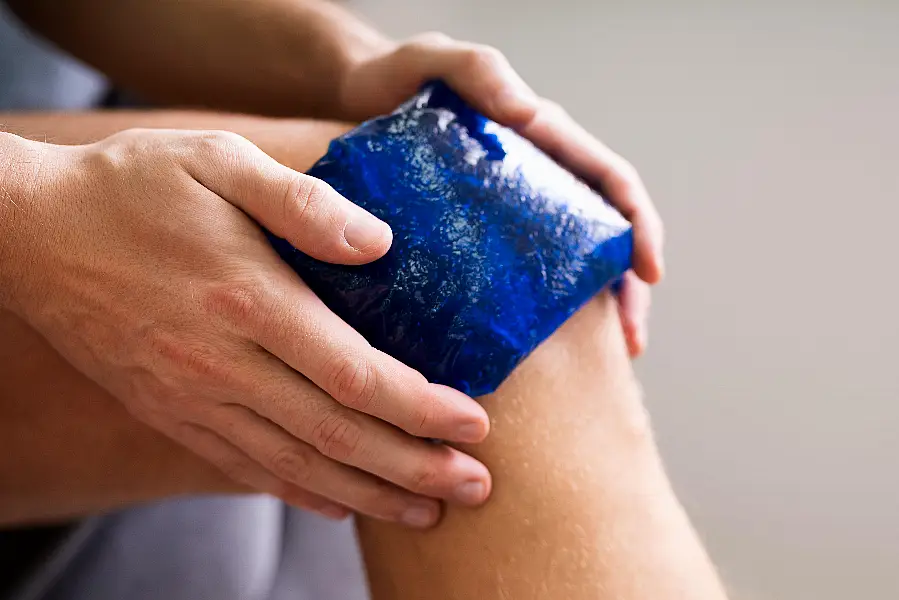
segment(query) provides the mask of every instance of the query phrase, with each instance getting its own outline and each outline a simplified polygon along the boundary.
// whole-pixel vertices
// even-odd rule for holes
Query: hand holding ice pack
[[[597,194],[516,133],[478,115],[443,84],[431,84],[391,115],[373,119],[332,142],[328,152],[309,172],[390,225],[395,239],[387,256],[366,266],[342,266],[322,263],[299,252],[282,239],[270,238],[279,254],[337,315],[361,333],[372,345],[421,372],[429,381],[445,384],[474,396],[493,392],[518,364],[583,304],[629,268],[633,237],[629,223]]]

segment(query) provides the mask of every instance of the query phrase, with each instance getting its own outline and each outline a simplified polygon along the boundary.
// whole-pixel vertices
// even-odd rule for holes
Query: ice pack
[[[270,235],[274,248],[326,305],[379,349],[421,372],[431,382],[444,384],[476,397],[493,392],[522,360],[586,302],[629,269],[633,243],[631,225],[597,193],[511,129],[499,125],[476,112],[442,82],[429,84],[393,113],[368,121],[331,142],[327,154],[308,172],[392,226],[393,245],[383,258],[363,266],[332,265],[310,258],[284,240]]]

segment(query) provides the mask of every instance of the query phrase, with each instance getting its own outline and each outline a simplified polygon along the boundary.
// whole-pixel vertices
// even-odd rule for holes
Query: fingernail
[[[454,496],[459,502],[470,505],[477,505],[484,501],[486,496],[486,485],[480,481],[468,481],[457,486],[454,492]]]
[[[363,251],[375,245],[382,243],[386,237],[390,236],[390,228],[386,223],[367,213],[359,212],[359,214],[355,214],[351,216],[344,230],[344,236],[347,243],[352,247],[358,251]]]
[[[341,520],[345,518],[349,515],[349,511],[342,507],[335,505],[328,506],[325,506],[318,509],[319,513],[328,518],[336,520]]]
[[[401,521],[406,525],[417,528],[424,528],[429,527],[436,522],[436,513],[430,508],[422,506],[413,506],[406,509],[401,517]]]
[[[474,422],[460,426],[457,431],[457,439],[453,441],[472,443],[477,443],[482,441],[486,436],[484,425],[478,422]]]

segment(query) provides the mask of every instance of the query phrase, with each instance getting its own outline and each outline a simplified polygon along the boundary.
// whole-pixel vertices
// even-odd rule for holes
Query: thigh
[[[219,472],[162,435],[138,422],[110,395],[63,360],[41,336],[11,313],[0,311],[0,432],[3,449],[0,456],[0,522],[21,522],[17,515],[39,515],[51,520],[161,497],[196,492],[237,490]]]

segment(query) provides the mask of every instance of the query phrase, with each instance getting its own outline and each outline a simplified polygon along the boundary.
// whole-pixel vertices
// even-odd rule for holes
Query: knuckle
[[[195,133],[195,139],[199,147],[208,151],[215,151],[228,150],[242,146],[247,143],[246,139],[236,133],[222,130],[209,130]]]
[[[569,116],[566,110],[562,105],[555,101],[548,99],[542,99],[542,111],[553,120],[557,120]]]
[[[614,166],[620,177],[629,184],[634,186],[642,184],[638,169],[628,160],[620,156],[616,155],[615,164]]]
[[[379,386],[377,371],[372,363],[364,358],[345,354],[339,354],[330,360],[330,364],[325,368],[328,389],[332,392],[332,396],[343,405],[363,412],[367,411],[376,398]]]
[[[413,492],[421,494],[425,494],[431,491],[437,486],[439,479],[439,475],[435,466],[429,462],[424,462],[414,470],[410,476],[409,481],[408,489]]]
[[[359,427],[347,416],[332,412],[317,423],[312,432],[313,445],[323,455],[340,462],[347,462],[357,455],[362,437],[362,433]]]
[[[206,345],[193,342],[186,342],[174,336],[166,335],[154,335],[150,341],[150,347],[157,357],[161,358],[163,362],[173,367],[180,377],[186,375],[186,379],[194,381],[199,380],[211,380],[226,381],[230,376],[230,370],[226,367],[224,358],[214,349]]]
[[[235,133],[221,130],[199,131],[192,135],[193,144],[188,144],[198,156],[206,160],[211,160],[219,164],[234,165],[240,163],[239,158],[251,144],[247,139]]]
[[[419,433],[427,431],[433,419],[430,411],[425,410],[421,410],[415,417],[414,421],[417,425],[416,432]]]
[[[202,306],[208,313],[225,318],[229,322],[254,325],[262,322],[265,316],[271,307],[271,303],[267,300],[269,292],[265,281],[255,280],[248,281],[236,281],[214,286],[207,293]]]
[[[202,379],[210,379],[223,381],[228,378],[229,369],[225,367],[225,362],[222,357],[208,347],[197,345],[185,347],[179,363],[183,370],[197,378]]]
[[[249,484],[251,481],[250,471],[251,467],[249,462],[235,456],[227,456],[229,457],[219,458],[215,463],[219,470],[227,477],[240,483]]]
[[[422,402],[418,404],[416,408],[408,416],[408,420],[403,427],[410,434],[421,437],[426,436],[433,427],[435,419],[434,412]],[[421,395],[418,397],[426,397],[426,395]]]
[[[418,35],[411,39],[411,44],[429,48],[437,48],[444,47],[453,43],[455,40],[449,36],[439,31],[429,31]]]
[[[377,518],[387,520],[395,520],[407,505],[404,501],[405,494],[399,491],[396,486],[381,479],[376,479],[357,492],[354,505],[355,509],[364,514]]]
[[[141,145],[141,131],[135,129],[119,132],[92,146],[96,151],[88,154],[92,171],[107,174],[119,173],[127,169],[131,162],[130,158],[140,151]]]
[[[322,211],[329,196],[332,192],[331,187],[325,182],[317,178],[296,174],[289,178],[283,198],[282,213],[282,221],[289,228],[303,228],[313,222]]]
[[[466,53],[465,60],[467,68],[473,71],[491,71],[509,64],[503,53],[495,47],[483,45],[475,45]]]
[[[271,460],[272,470],[277,476],[283,479],[291,481],[299,485],[303,485],[309,481],[312,475],[312,470],[309,458],[305,452],[295,445],[280,447],[272,456]]]

